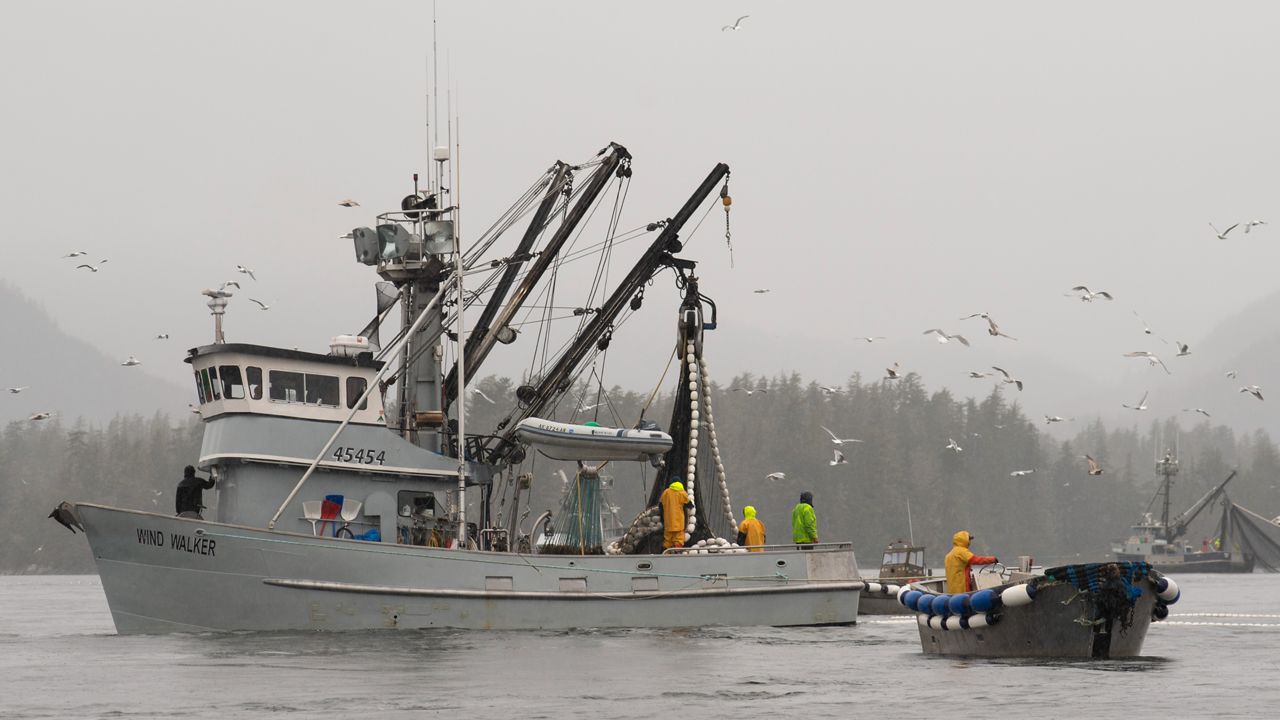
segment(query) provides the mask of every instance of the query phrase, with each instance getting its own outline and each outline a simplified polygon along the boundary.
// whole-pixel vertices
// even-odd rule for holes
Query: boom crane
[[[696,210],[730,171],[728,164],[718,163],[672,219],[667,220],[660,235],[654,241],[552,368],[535,384],[520,387],[516,394],[522,405],[497,425],[500,435],[489,459],[495,463],[511,456],[519,444],[514,440],[515,422],[538,415],[564,393],[570,382],[570,376],[592,348],[607,342],[607,334],[616,318],[659,268],[666,266],[693,265],[690,261],[677,260],[672,254],[683,249],[677,235]]]
[[[534,243],[541,234],[558,199],[570,185],[572,180],[572,168],[559,160],[552,169],[553,177],[535,214],[513,254],[470,335],[464,349],[464,364],[472,378],[497,341],[508,320],[518,309],[528,294],[526,286],[532,288],[549,263],[544,263],[528,276],[509,306],[504,307],[503,303],[516,278],[527,261]],[[611,174],[607,168],[601,168],[597,180],[590,185],[574,210],[565,220],[543,254],[553,257],[584,215],[585,210],[596,198]],[[458,395],[457,381],[458,369],[456,362],[444,382],[444,405],[446,412]],[[626,153],[625,148],[614,145],[622,153],[615,153],[614,157],[620,160]],[[504,321],[494,324],[501,308]]]

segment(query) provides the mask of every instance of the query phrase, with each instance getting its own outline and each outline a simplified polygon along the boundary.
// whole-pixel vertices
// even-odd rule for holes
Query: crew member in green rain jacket
[[[793,509],[792,515],[793,541],[802,544],[818,543],[818,536],[816,516],[813,506],[813,496],[811,492],[806,491],[801,493],[800,501]]]

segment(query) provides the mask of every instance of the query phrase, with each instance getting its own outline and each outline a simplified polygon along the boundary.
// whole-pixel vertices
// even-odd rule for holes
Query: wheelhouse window
[[[246,375],[250,399],[259,400],[263,397],[263,380],[261,368],[251,366],[246,368]]]
[[[303,391],[304,386],[302,373],[274,370],[270,370],[268,374],[270,383],[269,398],[274,401],[291,402],[301,402],[304,396]]]
[[[209,401],[221,399],[221,391],[219,384],[216,368],[212,367],[201,370],[202,382],[204,384]]]
[[[367,389],[367,382],[365,378],[357,376],[350,376],[346,378],[346,405],[348,409],[353,408],[357,402]],[[366,410],[368,405],[367,401],[360,403],[360,410]]]
[[[245,396],[245,389],[242,379],[240,367],[232,365],[224,365],[219,367],[219,372],[221,379],[223,396],[227,399],[243,399]]]
[[[315,404],[339,407],[339,377],[307,373],[305,377],[305,396],[307,404]]]
[[[195,371],[194,375],[197,391],[197,396],[199,404],[204,404],[208,402],[210,395],[205,386],[207,382],[207,376],[200,371]]]

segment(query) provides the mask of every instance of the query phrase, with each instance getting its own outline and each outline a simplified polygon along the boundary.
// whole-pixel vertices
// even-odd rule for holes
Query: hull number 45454
[[[333,451],[332,456],[335,460],[341,462],[371,465],[384,465],[386,452],[369,449],[345,447],[339,446]]]

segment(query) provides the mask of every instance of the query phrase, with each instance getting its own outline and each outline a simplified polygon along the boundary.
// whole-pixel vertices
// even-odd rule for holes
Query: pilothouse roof
[[[372,353],[360,353],[352,357],[324,354],[276,347],[242,343],[220,343],[190,348],[184,362],[191,363],[197,358],[219,354],[236,354],[281,359],[296,360],[341,366],[380,369],[384,363],[373,358]]]

